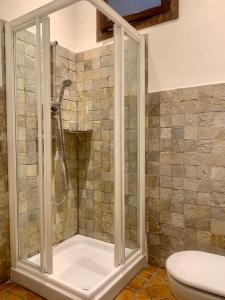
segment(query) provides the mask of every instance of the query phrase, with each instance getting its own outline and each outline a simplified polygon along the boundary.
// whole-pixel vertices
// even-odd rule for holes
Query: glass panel
[[[139,247],[139,203],[138,172],[138,109],[139,79],[139,44],[129,36],[125,34],[124,49],[124,70],[125,72],[124,77],[124,89],[125,94],[124,105],[125,105],[124,110],[125,114],[124,118],[125,126],[124,130],[125,148],[125,238],[126,256],[127,256]]]
[[[124,16],[125,16],[136,13],[141,12],[145,10],[150,9],[154,7],[161,6],[161,0],[129,0],[129,4],[128,6],[127,0],[108,0],[108,4],[121,15]]]
[[[17,152],[17,181],[18,203],[18,254],[20,259],[29,261],[29,259],[40,252],[40,210],[39,187],[40,176],[38,166],[38,136],[37,113],[37,81],[38,83],[37,73],[36,26],[34,26],[18,32],[15,35],[15,52],[16,64],[15,68],[16,96],[16,126],[17,136],[16,140]],[[39,262],[34,263],[39,265]]]

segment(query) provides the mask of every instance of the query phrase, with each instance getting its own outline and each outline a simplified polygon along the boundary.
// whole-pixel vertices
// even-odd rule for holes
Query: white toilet
[[[218,255],[197,251],[182,251],[174,254],[167,259],[166,266],[171,289],[177,300],[218,300],[225,299],[225,257]]]

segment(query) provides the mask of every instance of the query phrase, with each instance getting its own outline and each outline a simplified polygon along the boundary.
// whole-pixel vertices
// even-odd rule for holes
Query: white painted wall
[[[82,1],[78,3],[71,6],[51,15],[50,14],[51,34],[51,41],[57,40],[59,44],[75,52],[78,52],[90,49],[101,45],[96,43],[96,11],[95,7],[90,4],[86,1]],[[4,0],[0,0],[0,19],[4,20],[9,21],[52,1],[49,0]]]
[[[180,0],[180,19],[151,27],[148,30],[150,39],[149,44],[149,90],[155,91],[202,85],[216,83],[225,82],[225,0]]]
[[[35,9],[51,1],[47,0],[0,0],[0,18],[5,20],[8,21],[18,17],[30,11],[31,10]]]
[[[183,87],[225,82],[225,0],[180,0],[180,19],[172,21],[148,28],[142,32],[149,32],[149,91],[155,91],[173,89]],[[58,40],[60,44],[76,52],[93,48],[97,46],[96,41],[96,18],[95,9],[88,4],[82,3],[72,7],[68,8],[58,13],[51,17],[51,40]],[[51,1],[47,0],[0,0],[0,18],[9,20]]]
[[[98,46],[96,42],[96,10],[94,6],[89,3],[85,1],[81,1],[54,14],[50,15],[51,33],[51,40],[58,40],[59,44],[77,53],[83,51],[88,50],[94,48]],[[101,46],[101,43],[98,45]]]

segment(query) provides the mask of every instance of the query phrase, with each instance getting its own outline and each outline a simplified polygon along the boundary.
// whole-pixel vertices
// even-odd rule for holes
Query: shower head
[[[63,83],[59,96],[59,104],[61,105],[63,99],[65,88],[67,88],[71,86],[72,85],[72,81],[68,79],[67,79],[63,81]]]
[[[59,95],[59,101],[56,103],[52,103],[51,107],[53,112],[57,112],[60,108],[61,106],[61,102],[62,104],[65,89],[71,86],[72,85],[72,81],[70,79],[66,79],[65,81],[64,79]]]
[[[63,88],[70,87],[72,85],[72,81],[68,79],[67,79],[63,81]]]

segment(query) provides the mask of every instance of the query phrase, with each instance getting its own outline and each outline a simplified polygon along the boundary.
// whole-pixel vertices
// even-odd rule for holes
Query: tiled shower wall
[[[71,225],[75,234],[76,229],[80,234],[106,241],[113,242],[114,202],[114,134],[113,128],[114,116],[114,102],[113,98],[114,76],[114,69],[113,64],[114,60],[113,45],[111,45],[76,54],[60,46],[56,46],[55,89],[57,98],[63,81],[68,78],[72,80],[72,86],[65,90],[64,99],[62,104],[63,126],[69,133],[65,133],[65,138],[68,134],[68,140],[76,142],[66,149],[66,157],[75,157],[75,165],[68,161],[71,175],[75,176],[73,194],[78,186],[78,194],[75,200],[75,212],[70,213],[72,218],[75,216],[79,223],[79,227]],[[136,229],[137,211],[137,202],[135,190],[136,160],[137,152],[135,147],[137,138],[135,134],[136,124],[136,87],[131,88],[131,83],[135,81],[134,73],[136,64],[134,51],[127,40],[126,55],[127,72],[126,89],[126,145],[128,145],[126,156],[128,185],[126,193],[127,205],[127,218],[126,225],[127,247],[137,247],[137,233]],[[58,183],[58,192],[63,193],[62,184]],[[57,168],[55,174],[62,175],[62,168]],[[64,233],[64,240],[68,235],[68,231],[61,226]],[[65,218],[65,211],[60,215]],[[63,176],[60,181],[63,182]]]
[[[106,46],[104,47],[95,49],[82,53],[78,53],[76,57],[77,80],[78,118],[78,129],[92,130],[92,132],[80,134],[78,136],[78,149],[79,153],[78,168],[79,202],[79,233],[91,237],[113,243],[114,192],[114,134],[113,121],[114,117],[113,112],[114,103],[113,98],[113,83],[114,79],[113,68],[113,46]]]
[[[19,225],[19,257],[25,259],[39,252],[40,243],[39,239],[40,229],[40,201],[38,192],[39,182],[38,166],[37,113],[36,106],[37,96],[35,71],[36,65],[36,53],[35,34],[30,31],[22,31],[17,33],[16,51],[17,65],[17,110],[18,116],[17,120],[18,132],[18,146],[17,150],[18,156],[18,169],[19,215],[18,219]],[[64,137],[69,177],[69,190],[67,190],[64,179],[64,167],[62,159],[62,151],[60,145],[59,134],[59,119],[57,114],[52,115],[52,155],[53,159],[52,168],[53,172],[52,189],[53,195],[52,200],[53,246],[77,233],[77,184],[76,167],[77,163],[76,159],[77,140],[69,133],[65,133]],[[67,58],[67,68],[57,69],[56,78],[59,82],[57,93],[61,86],[63,79],[63,74],[66,78],[70,74],[69,63],[69,58]],[[75,64],[74,59],[75,55],[71,59],[71,63]],[[69,112],[72,116],[73,111]]]
[[[78,176],[79,198],[79,233],[94,238],[110,242],[114,242],[114,142],[114,100],[113,96],[114,86],[114,49],[113,45],[103,47],[90,50],[76,55],[76,91],[78,132],[81,131],[77,136],[78,140]],[[135,72],[136,62],[131,48],[128,41],[126,44],[128,72],[125,108],[127,120],[126,123],[126,145],[130,146],[127,148],[126,157],[127,186],[126,193],[127,206],[126,215],[128,219],[126,223],[126,247],[137,248],[137,196],[135,188],[137,167],[135,156],[137,157],[137,152],[134,146],[131,150],[132,145],[136,145],[137,138],[135,135],[136,123],[136,103],[137,97],[130,85],[135,81]],[[130,74],[134,75],[131,79]]]
[[[8,276],[8,269],[10,261],[9,258],[9,225],[8,202],[8,188],[7,165],[7,151],[6,128],[6,94],[5,83],[6,85],[5,76],[5,59],[4,36],[4,22],[0,19],[0,159],[1,163],[0,170],[0,218],[1,222],[0,227],[0,283],[4,282]]]
[[[139,46],[136,41],[128,37],[125,41],[124,46],[124,92],[125,96],[124,103],[124,119],[125,123],[124,130],[124,136],[125,142],[124,146],[125,168],[124,185],[125,183],[125,247],[131,249],[137,249],[139,245],[139,228],[138,224],[139,220],[138,213],[139,209],[138,184],[138,125],[137,127],[138,119],[138,86],[139,82],[138,78]]]
[[[149,261],[157,265],[164,266],[166,258],[174,252],[184,250],[201,250],[225,255],[225,84],[213,85],[167,91],[149,94],[146,100],[146,176],[147,232]]]
[[[75,235],[78,231],[78,194],[77,190],[78,186],[77,177],[77,168],[78,164],[77,155],[77,136],[72,132],[64,131],[64,142],[68,174],[68,190],[65,181],[65,168],[63,160],[63,156],[60,139],[60,134],[59,113],[52,113],[52,171],[53,175],[52,182],[52,208],[53,214],[52,223],[53,245],[54,245]],[[74,53],[60,46],[53,46],[51,49],[51,61],[52,87],[52,102],[58,101],[58,97],[64,80],[69,78],[72,82],[71,87],[65,90],[62,106],[63,128],[68,130],[70,126],[68,121],[72,120],[77,121],[77,100],[75,96],[76,94],[76,57]]]
[[[37,138],[38,134],[37,125],[37,111],[36,104],[37,98],[36,75],[35,71],[36,65],[36,46],[35,35],[29,31],[21,31],[16,34],[16,87],[17,103],[16,112],[17,110],[16,124],[18,132],[17,137],[17,160],[18,168],[17,179],[18,201],[18,215],[19,257],[25,259],[39,252],[40,211],[38,187],[39,186],[38,161],[38,145]]]
[[[64,141],[68,173],[68,190],[65,181],[65,175],[64,164],[62,160],[62,150],[60,144],[60,137],[58,121],[53,118],[52,127],[52,137],[53,135],[52,144],[52,171],[53,175],[52,186],[52,240],[53,246],[73,236],[77,233],[78,229],[78,213],[77,209],[78,205],[77,184],[77,138],[73,134],[66,132],[64,134]]]
[[[113,154],[113,60],[112,46],[108,46],[76,54],[60,46],[56,46],[56,96],[58,95],[63,81],[68,78],[72,80],[72,86],[66,89],[62,105],[63,127],[68,131],[64,133],[65,138],[75,142],[70,147],[66,147],[66,157],[75,156],[75,165],[71,165],[68,160],[68,165],[76,179],[76,188],[72,189],[77,191],[75,202],[76,219],[79,223],[73,235],[78,233],[106,241],[113,241],[113,183],[114,179],[113,174],[114,161]],[[58,169],[57,173],[62,175],[62,169]],[[64,236],[68,234],[64,227]],[[63,219],[65,210],[62,214]]]

